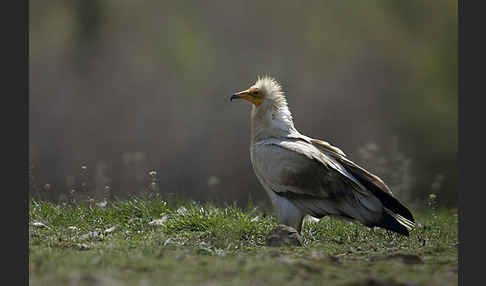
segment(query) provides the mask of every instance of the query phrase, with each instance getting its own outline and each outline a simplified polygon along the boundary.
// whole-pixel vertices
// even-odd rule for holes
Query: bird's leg
[[[298,224],[296,229],[299,234],[303,234],[301,232],[303,226],[303,222],[305,215],[300,218],[300,222]]]
[[[302,222],[305,215],[306,214],[302,211],[290,201],[286,198],[283,197],[276,194],[272,191],[268,191],[269,196],[275,211],[276,211],[278,218],[278,223],[284,225],[289,226],[297,230],[299,235],[302,227]]]
[[[303,221],[305,214],[304,214],[300,212],[292,212],[290,216],[288,212],[287,213],[283,213],[279,214],[279,216],[278,223],[281,224],[289,226],[297,230],[297,231],[300,235],[302,229]]]

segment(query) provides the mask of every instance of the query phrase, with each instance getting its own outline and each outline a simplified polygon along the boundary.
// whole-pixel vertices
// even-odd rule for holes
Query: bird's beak
[[[249,94],[249,90],[245,90],[245,91],[238,92],[232,95],[230,99],[231,102],[234,99],[245,99],[249,101],[250,101],[250,97],[251,97]]]
[[[232,101],[234,99],[244,99],[252,103],[257,106],[260,104],[262,100],[259,98],[250,95],[250,89],[248,89],[234,94],[230,97],[230,101]]]

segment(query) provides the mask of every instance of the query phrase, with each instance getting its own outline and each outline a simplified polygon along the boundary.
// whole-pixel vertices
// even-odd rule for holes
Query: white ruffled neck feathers
[[[264,99],[262,104],[257,107],[253,105],[252,114],[252,139],[256,142],[268,138],[294,137],[300,133],[294,127],[292,115],[288,107],[285,95],[279,83],[271,77],[265,76],[257,80],[253,86],[257,88],[262,94]]]

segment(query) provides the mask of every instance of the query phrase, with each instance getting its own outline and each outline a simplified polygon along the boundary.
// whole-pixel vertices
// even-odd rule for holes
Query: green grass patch
[[[149,199],[133,198],[128,200],[108,202],[104,207],[95,203],[76,205],[58,205],[46,202],[31,201],[29,209],[29,272],[31,285],[143,285],[328,285],[457,285],[458,255],[457,213],[446,210],[415,214],[419,225],[408,238],[380,229],[370,229],[359,224],[326,217],[317,223],[308,223],[304,225],[302,238],[304,243],[303,247],[265,247],[265,237],[277,223],[277,219],[256,208],[241,209],[233,205],[224,207],[190,202],[167,202],[159,197]],[[154,220],[159,220],[159,224],[153,224]]]

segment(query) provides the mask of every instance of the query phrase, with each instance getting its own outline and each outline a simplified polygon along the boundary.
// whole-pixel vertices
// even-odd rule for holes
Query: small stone
[[[87,239],[92,238],[100,237],[102,235],[98,232],[94,231],[93,232],[89,232],[86,234],[80,236],[79,238],[83,240]]]
[[[47,227],[47,225],[41,222],[39,222],[35,221],[37,222],[32,222],[32,226],[37,227]]]
[[[267,246],[275,247],[282,246],[302,246],[302,240],[298,232],[293,228],[285,225],[279,224],[275,228],[271,230],[266,239]]]
[[[88,250],[92,247],[90,245],[83,243],[78,244],[76,245],[79,250]]]
[[[153,220],[150,222],[149,221],[149,225],[159,226],[163,225],[167,222],[168,218],[167,216],[163,216],[161,219],[157,219]]]
[[[115,226],[113,226],[109,228],[104,231],[106,233],[110,233],[116,230],[117,227]]]

